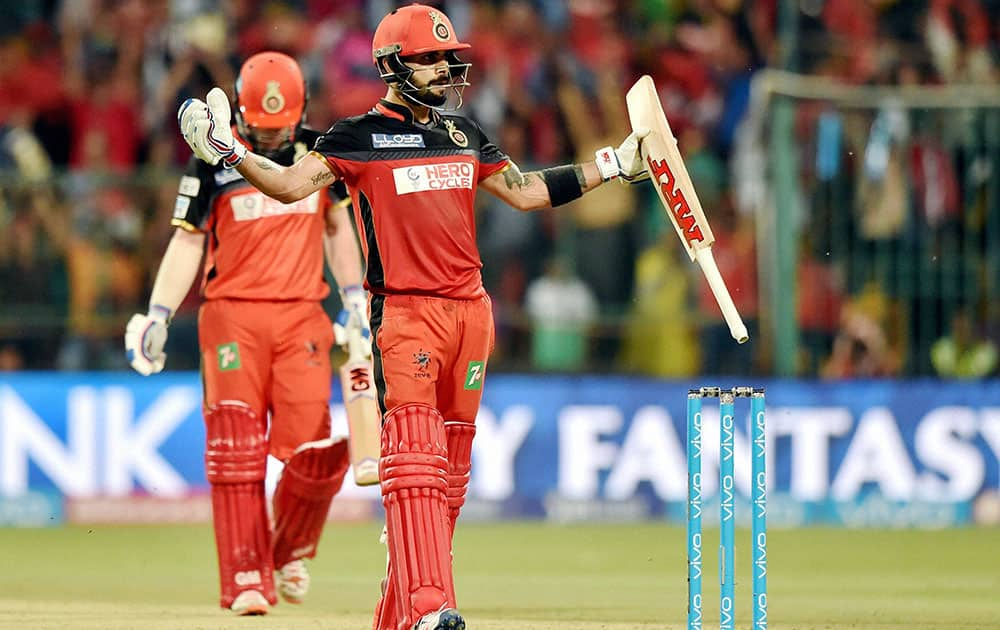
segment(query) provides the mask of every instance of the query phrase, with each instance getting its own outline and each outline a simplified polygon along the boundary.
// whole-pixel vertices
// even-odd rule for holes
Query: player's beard
[[[435,83],[423,87],[418,90],[416,94],[416,99],[425,104],[432,107],[438,107],[442,106],[447,102],[448,92],[449,88],[442,89],[439,93],[434,91],[434,87],[440,87],[443,83]],[[444,84],[450,84],[450,80],[448,82]]]

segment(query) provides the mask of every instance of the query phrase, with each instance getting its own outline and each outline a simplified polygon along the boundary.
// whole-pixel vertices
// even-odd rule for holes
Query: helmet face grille
[[[460,108],[463,102],[464,89],[470,85],[467,78],[471,63],[461,61],[453,51],[449,51],[446,56],[451,83],[442,86],[452,94],[446,101],[444,105],[437,105],[426,102],[420,96],[421,89],[411,81],[414,70],[405,64],[399,54],[392,54],[380,59],[377,65],[380,72],[380,78],[388,85],[395,88],[407,100],[417,105],[441,111],[454,111]]]

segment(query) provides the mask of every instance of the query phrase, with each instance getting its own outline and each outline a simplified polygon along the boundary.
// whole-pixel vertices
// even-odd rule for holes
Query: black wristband
[[[575,165],[565,165],[542,170],[541,174],[547,186],[551,205],[555,207],[572,201],[582,196],[583,189],[577,175]]]

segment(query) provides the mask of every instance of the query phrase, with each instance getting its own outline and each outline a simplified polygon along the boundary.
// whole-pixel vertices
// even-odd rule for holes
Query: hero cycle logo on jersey
[[[418,165],[393,169],[393,175],[397,195],[404,195],[418,192],[435,191],[454,189],[473,189],[474,169],[472,163],[457,162],[447,163]]]
[[[372,144],[374,149],[403,148],[425,148],[425,142],[422,134],[392,134],[372,133]]]
[[[314,193],[305,198],[290,204],[284,204],[257,191],[250,191],[246,193],[233,196],[230,203],[235,221],[251,221],[267,217],[294,214],[314,214],[318,211],[319,203],[319,193]]]

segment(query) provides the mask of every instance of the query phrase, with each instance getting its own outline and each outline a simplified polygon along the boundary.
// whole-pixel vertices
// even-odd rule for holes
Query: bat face
[[[705,236],[689,203],[682,189],[677,184],[677,179],[672,170],[669,161],[665,159],[655,161],[648,153],[645,157],[648,169],[651,177],[659,187],[662,199],[666,202],[667,209],[671,213],[674,223],[679,227],[681,235],[691,247],[706,240]]]
[[[658,93],[652,78],[647,75],[637,81],[626,95],[627,108],[632,129],[645,127],[651,131],[642,141],[641,152],[658,195],[668,215],[690,258],[695,261],[696,251],[711,246],[714,242],[714,236],[706,218],[677,145],[676,139],[663,112]]]
[[[377,406],[376,391],[371,376],[371,366],[368,360],[349,360],[340,369],[340,378],[343,397],[348,422],[351,459],[355,481],[358,485],[372,485],[378,483],[378,462],[380,454],[380,418]]]
[[[642,141],[641,152],[651,179],[663,206],[690,258],[699,264],[730,328],[731,334],[740,344],[748,340],[747,332],[712,255],[711,247],[715,240],[668,122],[665,116],[652,78],[647,75],[639,79],[627,93],[626,100],[632,130],[645,127],[649,132]]]

